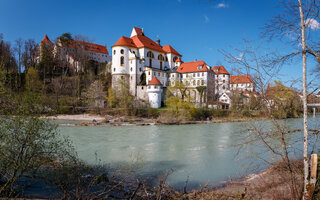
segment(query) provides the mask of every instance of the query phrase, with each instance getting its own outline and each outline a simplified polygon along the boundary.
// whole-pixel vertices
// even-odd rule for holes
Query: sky
[[[159,37],[162,45],[170,44],[181,54],[184,62],[199,60],[204,60],[209,66],[223,65],[230,71],[234,67],[225,61],[224,57],[219,51],[223,50],[231,51],[232,47],[240,48],[244,45],[241,38],[245,37],[258,42],[262,41],[261,34],[263,25],[280,12],[276,0],[148,0],[23,0],[0,0],[0,33],[4,35],[4,40],[9,41],[13,44],[18,37],[25,39],[33,38],[37,42],[41,41],[46,33],[52,41],[63,33],[69,32],[73,35],[80,34],[88,37],[96,43],[107,46],[109,52],[111,52],[111,46],[122,36],[129,37],[133,26],[143,28],[145,35],[154,40]],[[302,66],[300,62],[295,62],[284,66],[276,79],[280,79],[285,82],[294,78],[302,77]],[[280,51],[290,51],[290,47],[278,41],[273,41],[265,44],[269,48],[276,49]]]

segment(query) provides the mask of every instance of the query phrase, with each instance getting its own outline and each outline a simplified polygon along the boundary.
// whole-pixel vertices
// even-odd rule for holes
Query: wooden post
[[[312,154],[311,157],[311,172],[310,183],[313,184],[314,187],[317,179],[317,165],[318,159],[317,154]]]

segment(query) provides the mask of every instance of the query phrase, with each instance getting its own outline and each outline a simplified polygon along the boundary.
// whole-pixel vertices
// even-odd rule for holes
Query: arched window
[[[123,66],[124,64],[124,56],[121,56],[120,59],[120,65]]]
[[[158,60],[164,61],[164,57],[160,54],[159,53]]]
[[[176,55],[173,59],[173,62],[175,62],[178,58]]]
[[[169,57],[165,56],[165,61],[168,62],[168,58]]]
[[[114,55],[116,54],[116,50],[113,51]]]
[[[154,58],[154,54],[150,51],[148,52],[147,53],[147,57],[152,58]]]
[[[122,48],[120,52],[122,54],[124,54],[124,50]]]

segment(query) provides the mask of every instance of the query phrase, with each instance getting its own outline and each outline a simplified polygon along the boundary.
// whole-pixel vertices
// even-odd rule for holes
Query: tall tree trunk
[[[304,166],[304,188],[303,199],[307,199],[307,188],[309,172],[308,151],[308,128],[307,107],[307,88],[306,83],[307,79],[306,72],[306,49],[305,30],[305,26],[304,15],[301,0],[298,0],[301,25],[301,30],[302,36],[301,40],[302,44],[303,67],[303,109],[304,115],[303,113],[304,119],[304,149],[303,154],[304,160],[303,158]]]

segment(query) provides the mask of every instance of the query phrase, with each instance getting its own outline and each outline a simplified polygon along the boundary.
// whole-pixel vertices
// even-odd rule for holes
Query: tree
[[[74,160],[76,157],[74,150],[69,140],[60,136],[53,125],[50,122],[31,117],[28,118],[17,117],[13,118],[1,118],[0,121],[0,179],[4,181],[0,186],[0,195],[3,196],[10,197],[13,193],[16,181],[25,176],[26,174],[33,175],[42,167],[52,165],[56,162],[62,163],[69,160]]]
[[[15,47],[14,49],[18,57],[18,68],[17,72],[18,72],[17,84],[17,88],[19,88],[21,85],[21,73],[22,59],[23,49],[22,51],[23,45],[23,39],[21,38],[17,38],[19,39],[15,40]]]
[[[272,159],[281,160],[284,164],[282,175],[289,177],[289,186],[291,199],[299,199],[300,194],[300,190],[297,179],[297,175],[299,172],[290,158],[289,155],[296,151],[292,147],[292,142],[289,138],[289,135],[299,131],[297,130],[290,130],[285,124],[278,120],[274,114],[279,109],[284,109],[282,108],[272,106],[273,100],[270,95],[267,94],[267,88],[273,78],[277,77],[280,65],[279,62],[274,62],[274,59],[278,58],[278,54],[269,50],[266,54],[265,49],[261,50],[262,43],[257,44],[245,38],[244,41],[244,47],[241,49],[235,48],[233,53],[231,53],[224,50],[221,51],[224,55],[227,62],[244,70],[248,73],[253,72],[256,78],[254,81],[260,96],[261,101],[260,108],[264,115],[270,119],[270,123],[265,122],[261,123],[252,122],[248,123],[248,127],[245,128],[245,132],[249,130],[249,134],[240,133],[240,137],[243,137],[244,143],[238,144],[244,151],[250,152],[252,146],[258,146],[257,152],[252,152],[251,154],[261,159],[261,154],[270,154]],[[270,165],[274,164],[270,160],[262,159],[265,162]],[[239,54],[244,55],[239,59]]]
[[[203,97],[204,93],[206,90],[206,86],[197,86],[196,89],[199,93],[200,95],[200,107],[202,107]]]
[[[319,23],[320,17],[320,2],[316,0],[308,1],[304,1],[299,0],[295,1],[283,2],[284,12],[282,15],[275,16],[265,27],[265,31],[264,35],[270,37],[270,38],[275,37],[283,38],[286,35],[291,34],[293,38],[291,42],[294,46],[298,46],[297,43],[302,47],[296,51],[281,57],[277,60],[286,61],[291,58],[301,54],[302,56],[302,70],[303,78],[302,82],[303,98],[304,124],[304,148],[303,152],[304,160],[304,194],[303,198],[306,199],[309,174],[308,142],[308,130],[307,107],[307,54],[313,56],[318,64],[318,68],[320,68],[320,44],[318,41],[318,39],[312,31],[318,29],[315,25],[315,23]],[[308,34],[305,33],[308,31]]]
[[[32,39],[27,39],[29,40],[25,40],[24,47],[24,52],[22,54],[22,63],[25,68],[25,72],[27,72],[30,67],[35,67],[36,62],[35,57],[36,59],[36,51],[38,47],[38,46],[34,40]]]
[[[37,71],[34,67],[30,67],[27,72],[26,77],[26,89],[29,91],[37,93],[41,91],[42,90],[42,86],[39,75]]]

